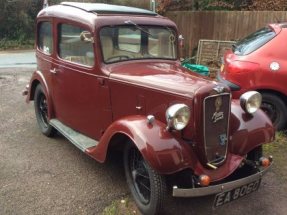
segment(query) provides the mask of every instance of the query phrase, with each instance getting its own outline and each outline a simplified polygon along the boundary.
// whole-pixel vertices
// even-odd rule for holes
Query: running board
[[[82,151],[85,152],[88,148],[96,146],[98,143],[99,142],[86,136],[74,130],[60,122],[59,120],[55,119],[51,119],[49,122],[51,126],[52,126],[56,129],[72,143],[78,148]]]

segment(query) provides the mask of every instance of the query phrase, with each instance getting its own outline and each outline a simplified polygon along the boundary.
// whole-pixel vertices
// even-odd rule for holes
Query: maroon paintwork
[[[52,55],[48,56],[37,49],[36,53],[38,67],[31,80],[27,100],[33,100],[35,88],[39,82],[44,87],[49,107],[49,119],[56,118],[65,124],[87,136],[99,141],[98,146],[87,149],[86,153],[101,163],[105,161],[109,145],[117,135],[125,135],[133,141],[152,168],[163,174],[170,174],[185,169],[192,169],[196,175],[206,174],[210,176],[212,181],[217,181],[230,175],[240,164],[245,155],[257,146],[272,141],[274,137],[274,130],[270,121],[263,112],[258,111],[252,116],[245,113],[240,106],[237,100],[232,101],[229,128],[229,141],[227,157],[224,163],[217,170],[212,170],[205,165],[206,161],[203,142],[203,127],[202,123],[203,105],[199,102],[209,95],[214,87],[220,85],[216,82],[195,74],[180,66],[180,60],[136,60],[104,65],[99,38],[99,29],[107,25],[121,25],[127,18],[139,24],[166,26],[176,29],[175,23],[161,16],[121,15],[96,15],[71,7],[65,7],[60,5],[49,7],[38,14],[37,23],[47,20],[53,20],[54,51]],[[79,65],[58,58],[57,35],[57,27],[58,23],[68,23],[80,26],[92,32],[95,39],[94,47],[95,53],[95,66],[91,68]],[[191,107],[191,117],[189,125],[181,132],[171,132],[166,129],[165,113],[167,108],[174,103],[183,103]],[[153,124],[148,124],[146,116],[150,114],[154,115],[156,120]],[[57,70],[56,76],[48,71],[53,68]]]

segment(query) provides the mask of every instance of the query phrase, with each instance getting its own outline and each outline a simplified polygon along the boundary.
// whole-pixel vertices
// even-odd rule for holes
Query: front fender
[[[187,167],[190,162],[187,162],[190,156],[186,154],[188,150],[183,148],[188,147],[187,144],[178,139],[170,132],[166,130],[166,125],[160,121],[156,120],[151,124],[148,123],[146,117],[138,115],[136,116],[132,116],[126,117],[114,122],[105,132],[99,143],[95,148],[91,148],[86,151],[92,157],[101,162],[104,162],[107,154],[108,146],[113,136],[119,133],[126,135],[130,138],[139,150],[144,158],[150,165],[154,169],[160,173],[165,174],[171,174]]]
[[[120,134],[124,134],[132,140],[143,156],[153,169],[162,174],[171,174],[188,168],[194,170],[196,175],[206,174],[210,176],[213,182],[220,180],[231,174],[238,166],[246,154],[259,145],[270,142],[274,139],[274,129],[268,117],[260,110],[253,116],[247,115],[241,108],[237,101],[232,103],[232,113],[230,125],[230,139],[228,152],[226,160],[222,166],[216,170],[211,170],[204,167],[199,161],[190,143],[186,142],[175,133],[167,131],[165,124],[157,120],[154,121],[152,125],[148,123],[146,117],[138,115],[126,117],[116,121],[105,131],[97,146],[87,149],[86,153],[100,162],[104,162],[106,158],[108,147],[114,135]]]
[[[177,133],[170,132],[166,130],[166,125],[159,121],[155,120],[152,125],[147,123],[146,116],[132,116],[126,117],[114,122],[106,131],[97,145],[86,150],[86,153],[95,159],[100,162],[105,162],[109,144],[114,136],[120,133],[125,135],[132,140],[150,166],[160,174],[170,174],[178,172],[184,169],[192,169],[196,175],[206,174],[211,177],[212,181],[216,181],[224,178],[232,173],[238,166],[242,160],[242,157],[231,153],[228,154],[226,162],[219,168],[216,171],[205,168],[199,161],[197,156],[192,148],[191,143],[186,142],[176,135]]]
[[[239,103],[239,100],[235,100],[232,104],[232,111],[230,121],[230,141],[229,150],[230,152],[241,156],[245,155],[253,149],[260,145],[268,143],[273,141],[275,137],[275,130],[270,120],[265,113],[261,110],[256,111],[253,115],[248,114],[243,111]]]

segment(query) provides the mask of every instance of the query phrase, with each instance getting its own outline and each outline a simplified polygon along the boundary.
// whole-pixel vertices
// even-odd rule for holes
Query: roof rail
[[[89,3],[69,2],[62,2],[61,5],[73,7],[83,10],[87,12],[92,12],[98,14],[125,14],[144,15],[154,16],[158,15],[158,14],[152,11],[147,10],[133,7],[124,6],[114,5],[99,3]]]

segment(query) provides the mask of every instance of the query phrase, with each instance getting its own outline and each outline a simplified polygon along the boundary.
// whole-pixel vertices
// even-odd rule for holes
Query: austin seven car
[[[101,163],[105,162],[108,153],[113,150],[121,155],[127,183],[136,205],[143,214],[156,214],[164,212],[166,199],[183,198],[190,198],[213,195],[214,199],[213,207],[218,207],[258,190],[263,175],[269,170],[272,163],[272,157],[263,153],[262,146],[274,140],[274,129],[270,120],[260,108],[262,95],[255,91],[247,91],[238,99],[232,99],[230,90],[227,86],[183,68],[179,59],[179,34],[174,22],[152,11],[132,7],[93,3],[64,2],[60,4],[48,7],[40,11],[37,17],[36,44],[37,68],[33,74],[30,82],[23,94],[27,96],[27,102],[33,100],[37,122],[42,133],[50,138],[58,132],[86,154]]]

